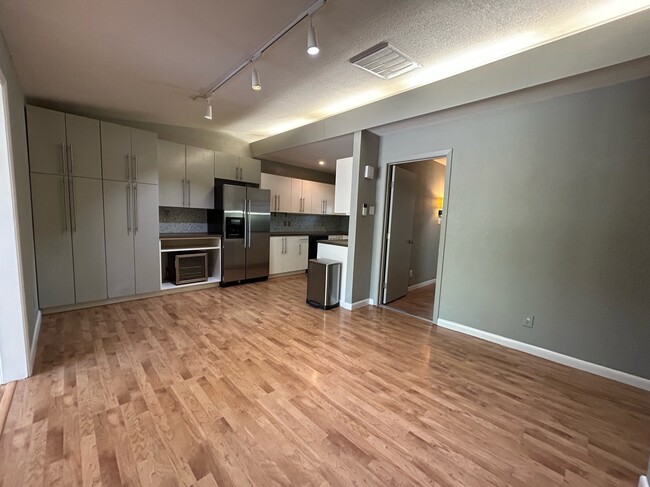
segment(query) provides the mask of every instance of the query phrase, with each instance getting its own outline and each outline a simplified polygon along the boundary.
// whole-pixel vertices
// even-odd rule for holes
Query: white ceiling
[[[224,131],[250,141],[284,131],[501,58],[555,38],[649,6],[650,0],[492,0],[488,3],[475,0],[332,0],[314,17],[322,52],[314,58],[306,54],[306,23],[302,23],[271,48],[257,64],[264,89],[260,92],[250,90],[250,69],[246,69],[213,96],[214,121],[202,119],[204,106],[190,99],[232,69],[313,2],[309,0],[264,1],[260,0],[110,0],[0,0],[0,25],[27,97],[80,108],[102,116]],[[349,65],[348,58],[381,41],[388,41],[425,66],[421,69],[387,82]]]
[[[347,157],[351,157],[353,153],[353,135],[349,134],[344,136],[333,138],[288,149],[268,154],[263,157],[266,159],[330,173],[335,173],[336,165],[336,160]],[[324,165],[317,164],[320,160],[325,161]]]

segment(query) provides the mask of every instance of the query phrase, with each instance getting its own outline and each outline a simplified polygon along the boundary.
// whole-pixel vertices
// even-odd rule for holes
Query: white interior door
[[[408,290],[414,211],[415,207],[416,179],[414,174],[398,166],[393,166],[390,196],[390,207],[387,241],[386,266],[384,280],[384,287],[383,302],[386,304],[406,295]]]

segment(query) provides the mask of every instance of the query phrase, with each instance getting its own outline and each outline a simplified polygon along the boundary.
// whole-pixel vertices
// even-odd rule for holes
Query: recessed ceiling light
[[[320,160],[319,159],[318,164],[322,166],[323,165],[325,165],[325,161],[324,160]]]

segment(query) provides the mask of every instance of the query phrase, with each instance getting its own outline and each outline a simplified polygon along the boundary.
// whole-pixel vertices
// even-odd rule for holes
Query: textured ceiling
[[[250,141],[290,129],[480,65],[647,6],[650,0],[454,0],[331,0],[314,18],[322,51],[316,58],[306,55],[306,23],[302,23],[269,50],[257,64],[264,89],[260,92],[250,90],[250,69],[246,69],[213,96],[214,121],[202,119],[204,106],[189,99],[225,74],[311,4],[311,0],[264,1],[260,0],[110,0],[0,0],[0,24],[26,96],[92,112],[104,116],[224,131]],[[393,81],[381,80],[350,65],[347,59],[380,41],[388,41],[425,66]]]
[[[335,173],[337,159],[353,156],[353,134],[349,135],[333,138],[288,149],[265,155],[265,159],[281,162],[330,173]],[[320,160],[325,161],[324,165],[317,164]]]

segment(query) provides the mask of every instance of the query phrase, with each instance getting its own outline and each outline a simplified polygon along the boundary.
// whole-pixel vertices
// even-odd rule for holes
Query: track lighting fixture
[[[308,32],[307,52],[312,56],[318,54],[320,50],[318,44],[317,38],[316,31],[313,25],[311,16],[308,17],[310,22]]]
[[[212,120],[212,111],[211,100],[210,98],[206,98],[207,104],[204,116],[204,118],[208,120]]]
[[[252,89],[256,91],[260,91],[262,88],[259,74],[255,66],[256,65],[253,65],[252,76],[252,86],[251,84]]]
[[[307,52],[312,56],[318,54],[320,50],[319,47],[315,29],[312,22],[312,16],[325,6],[328,0],[312,0],[311,5],[298,15],[288,24],[243,61],[201,93],[191,98],[196,101],[206,100],[207,105],[204,117],[210,120],[212,119],[212,108],[210,102],[210,97],[220,88],[252,63],[253,67],[251,75],[251,88],[256,91],[262,90],[259,73],[256,68],[254,63],[258,59],[272,46],[285,35],[304,20],[309,19],[309,24],[307,44]]]

